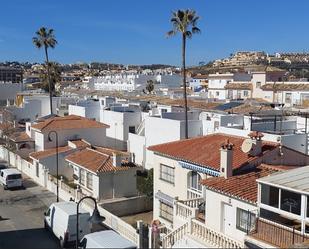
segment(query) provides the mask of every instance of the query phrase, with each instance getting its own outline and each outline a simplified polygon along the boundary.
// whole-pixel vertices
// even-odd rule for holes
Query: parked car
[[[83,249],[98,248],[120,248],[133,249],[137,249],[137,245],[112,230],[107,230],[103,231],[91,233],[85,236],[84,237],[81,242],[81,246]]]
[[[22,188],[23,186],[23,181],[21,172],[18,171],[18,170],[11,168],[7,168],[5,169],[1,169],[0,172],[0,182],[4,187],[4,189],[17,188]]]
[[[64,248],[70,244],[75,243],[76,239],[76,231],[77,209],[77,204],[74,202],[59,202],[57,203],[53,203],[49,208],[44,214],[45,215],[44,222],[44,227],[52,231],[55,236],[59,239],[61,248]],[[89,220],[90,216],[89,212],[86,211],[81,208],[79,210],[79,227],[80,229],[79,234],[79,238],[81,238],[90,232],[90,225]]]

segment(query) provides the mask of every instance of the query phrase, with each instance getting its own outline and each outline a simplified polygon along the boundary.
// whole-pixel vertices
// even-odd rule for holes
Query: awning
[[[218,171],[210,169],[210,168],[203,167],[193,164],[181,161],[178,161],[179,165],[183,168],[189,169],[197,172],[204,173],[208,175],[214,176],[216,177],[220,176],[220,173]]]
[[[160,199],[158,200],[168,205],[173,206],[174,198],[166,194],[165,194],[159,190],[155,195],[155,198]]]

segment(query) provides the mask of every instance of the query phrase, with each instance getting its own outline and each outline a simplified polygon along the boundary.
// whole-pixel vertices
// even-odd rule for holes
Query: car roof
[[[2,169],[1,171],[8,175],[17,174],[21,174],[21,172],[16,169],[10,168],[6,169]]]
[[[54,206],[59,208],[64,212],[69,215],[75,215],[77,212],[77,204],[75,202],[69,201],[71,202],[63,202],[53,203]],[[80,207],[79,209],[79,213],[83,214],[88,213],[88,214],[90,213]]]
[[[102,248],[128,248],[137,247],[137,245],[112,230],[106,230],[104,231],[96,232],[86,235],[85,237],[88,241],[91,237],[91,239]]]

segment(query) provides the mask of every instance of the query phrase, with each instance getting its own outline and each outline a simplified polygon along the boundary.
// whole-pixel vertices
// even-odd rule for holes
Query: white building
[[[221,74],[217,73],[215,74],[209,74],[208,77],[208,98],[222,100],[224,100],[228,98],[226,89],[225,88],[228,84],[234,81],[248,81],[251,79],[251,75],[244,73],[227,73]]]
[[[100,147],[94,147],[90,148],[84,148],[83,150],[73,153],[66,157],[66,160],[73,169],[74,175],[75,183],[79,185],[81,190],[84,195],[92,196],[98,200],[119,198],[124,197],[131,197],[137,195],[136,180],[136,172],[138,168],[134,164],[130,162],[129,155],[125,153]]]
[[[267,164],[271,167],[288,168],[307,165],[309,159],[306,155],[276,144],[262,141],[260,133],[252,133],[249,139],[245,137],[239,137],[223,134],[217,134],[152,146],[148,149],[155,152],[154,161],[154,218],[159,220],[174,231],[163,239],[164,247],[179,246],[181,241],[195,240],[201,244],[202,240],[209,248],[209,243],[220,247],[221,243],[227,247],[233,247],[237,245],[243,247],[247,229],[251,230],[250,220],[243,221],[244,217],[242,210],[253,214],[256,209],[256,190],[252,192],[254,181],[247,182],[244,174],[249,174],[248,179],[259,177],[258,172],[261,172],[260,177],[267,175],[272,170],[260,171],[261,164]],[[245,141],[252,141],[254,145],[248,152],[241,148]]]
[[[102,146],[106,146],[106,130],[109,126],[105,124],[92,120],[78,116],[70,115],[70,116],[50,118],[40,122],[30,125],[28,122],[26,126],[26,131],[29,137],[35,140],[35,147],[36,151],[46,150],[47,149],[56,147],[56,141],[54,133],[50,136],[53,138],[51,142],[48,138],[49,131],[56,131],[58,134],[58,146],[65,146],[69,140],[84,139],[93,145]]]
[[[89,88],[94,90],[115,91],[128,91],[130,92],[136,90],[142,90],[146,88],[147,81],[152,80],[154,83],[155,89],[160,88],[172,88],[179,87],[181,82],[181,76],[177,75],[154,75],[132,74],[123,74],[117,74],[95,77],[89,80]]]
[[[109,127],[106,132],[107,139],[109,144],[115,148],[122,150],[126,150],[127,146],[127,141],[130,133],[136,133],[137,129],[142,121],[142,116],[141,112],[138,107],[131,106],[127,105],[122,105],[120,106],[111,106],[109,110],[100,110],[100,122],[105,123],[109,125]]]

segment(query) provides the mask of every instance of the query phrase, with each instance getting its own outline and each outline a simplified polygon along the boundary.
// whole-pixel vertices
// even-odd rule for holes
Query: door
[[[226,235],[231,237],[233,234],[233,227],[234,217],[233,209],[231,205],[223,203],[223,217],[222,228],[222,232]]]

